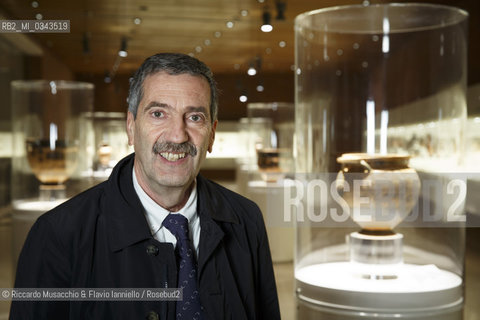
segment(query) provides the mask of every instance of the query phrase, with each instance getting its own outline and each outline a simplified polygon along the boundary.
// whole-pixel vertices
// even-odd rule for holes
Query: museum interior
[[[256,202],[263,214],[273,262],[282,319],[453,319],[480,320],[480,196],[480,168],[480,2],[476,0],[394,1],[374,0],[77,0],[0,0],[0,288],[13,288],[18,257],[29,230],[39,216],[81,192],[107,179],[118,161],[134,151],[127,141],[126,124],[130,78],[146,58],[160,52],[180,52],[202,60],[212,71],[218,87],[218,121],[213,148],[201,165],[200,174]],[[0,298],[0,320],[8,319],[11,300]]]

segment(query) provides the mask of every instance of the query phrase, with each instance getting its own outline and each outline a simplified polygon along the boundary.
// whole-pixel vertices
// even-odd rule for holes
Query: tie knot
[[[162,225],[165,227],[175,236],[180,239],[187,239],[189,238],[188,233],[188,219],[184,216],[181,214],[170,214],[163,220]]]

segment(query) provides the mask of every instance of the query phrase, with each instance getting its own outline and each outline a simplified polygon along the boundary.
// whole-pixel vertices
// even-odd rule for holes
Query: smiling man
[[[13,301],[10,319],[262,319],[280,319],[279,307],[268,241],[260,210],[254,203],[202,177],[199,173],[202,162],[213,147],[217,122],[217,89],[210,70],[201,61],[183,54],[157,54],[147,59],[135,74],[131,82],[127,120],[128,143],[134,146],[135,153],[120,161],[107,181],[75,197],[39,218],[30,232],[19,259],[15,287],[23,288],[182,288],[183,298],[177,301],[133,299],[129,301],[99,299],[72,301]]]
[[[164,208],[174,211],[183,207],[187,199],[194,180],[199,171],[201,163],[205,158],[207,150],[211,153],[217,121],[210,117],[210,87],[208,82],[204,77],[188,74],[171,75],[165,72],[159,72],[148,76],[143,82],[143,96],[138,107],[130,105],[127,121],[127,128],[130,144],[135,146],[135,154],[134,169],[138,180],[144,191],[156,202]]]

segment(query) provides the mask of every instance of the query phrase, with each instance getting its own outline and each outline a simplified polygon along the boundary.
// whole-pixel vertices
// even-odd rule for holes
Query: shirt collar
[[[138,182],[134,169],[132,169],[132,177],[134,188],[145,210],[147,220],[149,224],[152,235],[158,232],[162,226],[163,221],[168,215],[170,211],[164,208],[155,202],[143,189]],[[174,213],[182,214],[187,218],[189,222],[192,221],[196,214],[197,196],[196,184],[196,180],[192,183],[194,184],[187,202],[179,211],[173,212]]]

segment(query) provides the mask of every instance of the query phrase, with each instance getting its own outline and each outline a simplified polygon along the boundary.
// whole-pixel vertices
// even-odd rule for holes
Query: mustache
[[[155,154],[159,154],[162,152],[168,152],[185,153],[190,155],[193,157],[197,155],[197,150],[196,146],[189,142],[180,143],[180,144],[167,141],[168,142],[158,142],[157,140],[153,146],[153,151]]]

